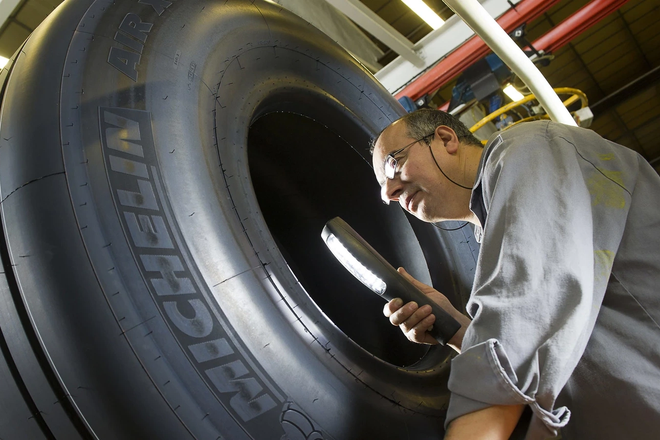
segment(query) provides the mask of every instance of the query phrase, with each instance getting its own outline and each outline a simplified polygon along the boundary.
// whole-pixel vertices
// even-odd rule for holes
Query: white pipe
[[[509,36],[484,9],[477,0],[444,0],[445,4],[453,10],[468,26],[472,28],[497,55],[518,75],[534,94],[545,109],[552,120],[568,125],[577,126],[576,122],[540,71]]]

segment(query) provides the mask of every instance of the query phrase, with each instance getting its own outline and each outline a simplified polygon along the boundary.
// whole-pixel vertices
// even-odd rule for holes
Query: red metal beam
[[[555,27],[549,32],[532,43],[535,49],[547,52],[554,52],[570,42],[577,36],[628,2],[630,0],[593,0],[568,18]],[[449,105],[449,101],[439,109],[446,111]],[[450,81],[453,78],[449,78],[442,84],[438,88]]]
[[[628,2],[630,0],[593,0],[568,18],[555,27],[549,32],[531,44],[538,50],[542,50],[546,52],[554,52],[568,43],[577,36]]]
[[[436,90],[478,60],[487,55],[490,50],[486,44],[479,37],[475,36],[469,40],[417,79],[412,82],[396,95],[397,99],[403,96],[408,96],[414,100],[416,100],[430,92]],[[548,10],[561,0],[525,0],[501,16],[497,21],[505,31],[510,32],[523,23],[530,22]]]

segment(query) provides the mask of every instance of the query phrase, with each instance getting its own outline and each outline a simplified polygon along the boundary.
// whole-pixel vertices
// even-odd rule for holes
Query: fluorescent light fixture
[[[0,56],[0,69],[4,68],[8,62],[10,60],[4,57]]]
[[[506,95],[514,102],[516,102],[523,99],[525,95],[523,95],[510,84],[507,84],[503,90]]]
[[[402,0],[407,6],[421,18],[430,26],[435,30],[439,28],[444,24],[444,20],[443,20],[427,5],[421,0]]]
[[[387,287],[385,282],[359,262],[334,234],[329,234],[326,240],[327,246],[343,266],[356,278],[373,291],[380,295],[384,293]]]

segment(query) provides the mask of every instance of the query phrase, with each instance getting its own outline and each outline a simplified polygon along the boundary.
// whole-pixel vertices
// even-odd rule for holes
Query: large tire
[[[446,387],[450,354],[447,348],[424,349],[408,343],[381,315],[382,301],[350,277],[328,254],[319,237],[324,222],[340,214],[395,264],[404,264],[420,279],[433,283],[460,307],[468,296],[476,255],[470,229],[442,233],[407,218],[399,209],[383,206],[368,164],[367,140],[403,112],[394,99],[350,56],[313,27],[274,4],[260,1],[68,0],[42,24],[4,71],[0,137],[1,253],[4,270],[0,280],[0,438],[205,439],[365,439],[436,438],[441,434],[448,398]]]

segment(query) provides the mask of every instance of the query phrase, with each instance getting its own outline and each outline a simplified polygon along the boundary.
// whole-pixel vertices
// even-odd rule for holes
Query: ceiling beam
[[[416,66],[401,57],[396,59],[375,74],[376,78],[392,93],[399,91],[414,78],[425,72],[443,58],[474,36],[474,33],[458,16],[454,15],[447,20],[442,27],[431,32],[412,47],[424,59],[425,63],[422,67]],[[522,1],[530,0],[480,0],[482,5],[492,17],[499,17],[510,9],[514,3],[517,7]]]
[[[413,48],[413,44],[405,37],[369,8],[358,0],[325,0],[380,41],[389,47],[407,61],[418,67],[423,67],[425,64],[423,59],[417,54]]]
[[[639,77],[633,80],[619,89],[590,106],[595,115],[604,113],[614,108],[632,98],[636,95],[656,85],[660,80],[660,66],[657,66]]]
[[[10,16],[12,16],[15,10],[22,0],[0,0],[0,27],[4,26]]]

